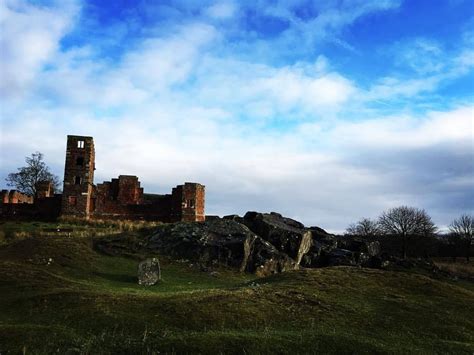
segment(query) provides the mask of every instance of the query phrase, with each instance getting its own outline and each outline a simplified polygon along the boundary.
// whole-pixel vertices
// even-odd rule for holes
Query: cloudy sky
[[[446,226],[455,216],[474,210],[474,7],[472,0],[343,0],[331,1],[275,0],[231,1],[183,0],[43,1],[5,0],[0,2],[1,96],[0,166],[1,186],[5,187],[4,177],[24,163],[24,156],[41,150],[53,171],[62,178],[67,134],[94,136],[96,147],[96,183],[125,173],[139,176],[146,192],[165,193],[185,180],[206,184],[207,214],[243,213],[248,210],[274,211],[336,232],[362,217],[377,217],[382,210],[404,204],[426,209],[440,227]]]

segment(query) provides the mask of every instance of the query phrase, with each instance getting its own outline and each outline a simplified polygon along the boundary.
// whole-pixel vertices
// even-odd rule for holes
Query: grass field
[[[467,261],[463,258],[458,257],[455,262],[450,258],[438,258],[434,260],[435,264],[443,271],[457,277],[474,280],[474,260]]]
[[[216,275],[190,267],[189,262],[172,261],[161,255],[163,282],[153,287],[138,286],[136,279],[138,259],[104,256],[93,251],[91,238],[84,235],[72,237],[41,235],[13,238],[9,236],[0,247],[0,353],[118,354],[123,353],[197,353],[264,354],[287,353],[294,354],[317,353],[461,353],[472,354],[474,350],[474,288],[472,282],[430,277],[414,273],[340,267],[295,271],[261,279],[221,268]],[[138,235],[145,232],[133,228],[125,233]]]

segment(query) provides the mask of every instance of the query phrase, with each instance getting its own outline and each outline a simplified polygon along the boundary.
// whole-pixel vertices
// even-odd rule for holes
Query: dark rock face
[[[338,241],[338,247],[349,250],[354,253],[357,264],[365,267],[380,268],[382,264],[382,260],[380,256],[381,249],[379,241],[373,241],[365,240],[358,238],[345,238]]]
[[[301,265],[308,268],[327,266],[328,264],[327,259],[327,255],[333,250],[337,248],[337,241],[335,237],[322,229],[317,227],[312,227],[308,230],[310,230],[312,234],[312,245],[308,252],[303,256]]]
[[[149,237],[147,248],[195,261],[203,265],[210,266],[218,264],[238,268],[242,271],[254,272],[260,275],[266,275],[295,268],[295,262],[285,254],[280,252],[272,245],[250,231],[246,226],[231,220],[214,220],[202,223],[177,223],[170,225],[165,225],[158,229],[156,233]]]
[[[119,237],[105,239],[96,244],[97,249],[108,254],[115,255],[122,254],[126,250],[134,250],[134,252],[147,254],[156,253],[170,256],[181,259],[186,259],[200,265],[203,270],[219,265],[236,268],[243,272],[250,272],[263,276],[297,268],[295,261],[255,234],[244,225],[231,220],[219,219],[212,220],[200,223],[188,223],[182,222],[160,225],[154,234],[138,241],[127,241]]]
[[[227,215],[223,217],[223,219],[230,220],[232,220],[236,222],[244,224],[243,223],[243,218],[235,214],[231,215]]]
[[[247,212],[243,218],[243,223],[251,230],[262,238],[270,243],[280,251],[286,254],[291,258],[295,260],[297,265],[299,265],[303,257],[309,250],[312,244],[312,233],[308,230],[299,222],[289,218],[284,217],[280,214],[274,212],[270,213]]]
[[[161,280],[161,273],[160,264],[158,258],[150,258],[141,262],[138,266],[138,282],[140,285],[149,286],[155,285],[159,281]]]
[[[356,252],[364,253],[371,257],[378,256],[380,253],[381,248],[380,247],[380,243],[377,241],[370,241],[364,240],[357,238],[350,238],[344,239],[339,241],[339,245],[343,248]]]
[[[336,248],[336,249],[331,250],[330,252],[325,255],[327,265],[330,266],[342,265],[347,266],[354,266],[358,265],[358,263],[356,259],[356,254],[353,252],[349,250]]]
[[[247,212],[244,217],[230,215],[223,218],[213,218],[205,222],[195,223],[178,222],[178,223],[160,225],[152,235],[142,238],[126,238],[118,237],[101,240],[96,243],[96,248],[105,253],[113,255],[160,254],[187,260],[205,270],[212,269],[213,266],[221,265],[238,269],[242,272],[250,272],[262,276],[302,267],[310,268],[341,265],[383,268],[384,259],[380,254],[380,243],[354,238],[339,238],[318,227],[305,228],[302,223],[273,212],[269,213]]]

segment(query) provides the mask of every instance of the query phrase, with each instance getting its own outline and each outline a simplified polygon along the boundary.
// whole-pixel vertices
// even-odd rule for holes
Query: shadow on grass
[[[115,282],[126,283],[133,284],[137,284],[138,278],[134,276],[123,274],[117,274],[107,273],[95,272],[94,275],[107,280]]]

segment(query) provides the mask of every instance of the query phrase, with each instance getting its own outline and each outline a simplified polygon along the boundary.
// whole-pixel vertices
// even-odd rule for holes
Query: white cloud
[[[204,46],[209,44],[217,38],[217,33],[212,26],[201,24],[193,24],[181,28],[177,34],[166,38],[159,38],[147,39],[138,50],[126,55],[119,69],[120,75],[129,78],[138,87],[146,88],[152,91],[163,89],[167,89],[171,85],[184,82],[189,76]]]
[[[307,16],[301,16],[297,10],[302,7],[303,1],[279,1],[269,6],[266,1],[257,1],[257,7],[263,14],[289,22],[289,26],[274,42],[273,47],[279,47],[281,51],[285,47],[290,51],[294,50],[294,43],[306,43],[302,48],[310,49],[316,46],[320,41],[330,41],[341,45],[345,48],[354,48],[348,43],[341,38],[340,33],[345,27],[353,23],[358,19],[371,13],[395,9],[399,7],[401,2],[400,0],[353,0],[341,2],[317,2],[303,3],[307,11]]]
[[[299,63],[289,66],[275,67],[235,60],[223,59],[207,56],[200,67],[196,85],[192,90],[192,96],[201,104],[210,106],[231,108],[235,112],[242,116],[261,118],[270,118],[276,115],[287,115],[288,120],[296,120],[307,114],[321,114],[329,111],[336,112],[340,110],[342,104],[350,99],[357,89],[351,81],[335,71],[331,71],[326,59],[321,57],[312,65]]]
[[[474,52],[469,45],[467,47],[458,44],[455,48],[448,51],[437,41],[427,38],[415,38],[396,43],[392,46],[383,50],[382,54],[393,59],[400,70],[386,77],[380,78],[374,82],[366,92],[360,92],[361,101],[394,100],[401,98],[413,98],[419,95],[434,92],[440,87],[457,79],[469,73],[474,67]],[[407,68],[412,72],[408,76],[406,72]]]
[[[30,91],[34,91],[38,94],[54,97],[56,101],[62,104],[77,106],[116,108],[142,104],[157,95],[163,95],[170,91],[174,85],[185,83],[189,78],[198,62],[202,51],[204,51],[206,46],[218,39],[218,35],[212,26],[201,24],[188,24],[177,29],[175,33],[167,37],[156,37],[148,38],[138,45],[132,50],[127,52],[114,66],[107,61],[98,60],[94,52],[89,48],[74,48],[66,52],[56,55],[50,69],[39,74],[41,78],[29,87]]]
[[[462,107],[449,112],[432,112],[425,117],[419,118],[410,116],[390,117],[384,117],[353,123],[344,122],[334,129],[331,136],[335,139],[337,138],[346,145],[376,149],[384,149],[389,148],[393,149],[406,150],[443,144],[464,145],[474,145],[474,106]]]
[[[407,67],[419,74],[437,73],[444,69],[445,63],[445,54],[441,44],[433,39],[423,38],[415,38],[406,41],[395,43],[390,49],[386,51],[386,54],[395,58],[395,63],[400,67]]]
[[[0,38],[1,57],[0,64],[1,75],[0,86],[0,95],[12,97],[22,95],[45,64],[57,53],[59,41],[69,29],[78,10],[74,2],[66,1],[56,4],[52,7],[37,7],[20,0],[9,0],[0,2],[0,24],[2,31]]]
[[[207,8],[205,12],[206,15],[217,19],[224,19],[231,18],[234,14],[237,8],[235,3],[233,2],[228,1],[224,2],[218,2]]]

